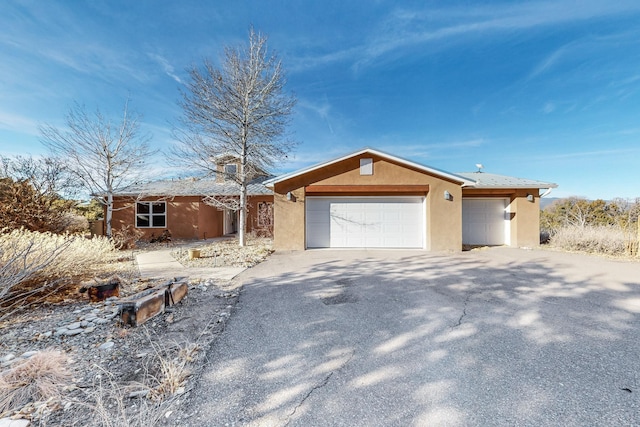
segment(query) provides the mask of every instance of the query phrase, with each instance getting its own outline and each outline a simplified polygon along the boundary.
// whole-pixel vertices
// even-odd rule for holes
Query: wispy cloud
[[[162,68],[165,73],[166,74],[178,83],[181,84],[183,83],[181,79],[175,72],[174,68],[166,58],[158,54],[148,53],[147,55],[152,59],[158,63]]]
[[[556,109],[556,105],[552,102],[548,102],[543,106],[542,111],[545,114],[549,114],[555,111]]]
[[[298,100],[298,106],[311,111],[322,119],[326,123],[330,133],[333,134],[334,132],[331,122],[330,117],[331,105],[328,100],[326,93],[319,102],[315,102],[308,99],[302,99]]]
[[[36,136],[39,136],[39,123],[33,119],[4,111],[0,111],[0,129]]]
[[[440,50],[446,41],[472,42],[483,36],[492,36],[501,32],[527,31],[541,27],[565,25],[569,23],[610,17],[618,15],[640,12],[640,2],[625,0],[606,2],[595,0],[581,2],[579,6],[572,0],[560,1],[543,1],[507,4],[503,3],[471,7],[452,7],[436,9],[431,7],[418,10],[400,8],[394,11],[372,28],[371,33],[375,35],[360,45],[347,47],[322,54],[294,59],[294,71],[345,61],[352,61],[352,68],[356,71],[378,63],[380,59],[388,55],[400,55],[419,46],[429,45]],[[532,74],[542,73],[554,64],[563,54],[563,49],[553,53],[534,70]]]
[[[549,70],[565,55],[567,50],[572,43],[570,43],[556,50],[549,55],[537,65],[531,72],[528,77],[530,79],[538,76],[545,73]]]
[[[575,160],[598,157],[602,157],[626,155],[636,155],[640,152],[640,148],[624,148],[620,149],[600,150],[579,151],[566,153],[556,153],[537,156],[531,156],[530,160],[543,160],[547,161],[554,160],[568,160],[572,159]]]

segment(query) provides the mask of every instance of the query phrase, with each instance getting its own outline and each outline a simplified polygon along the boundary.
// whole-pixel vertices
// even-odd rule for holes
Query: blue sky
[[[473,171],[475,163],[483,163],[488,172],[555,182],[561,186],[552,193],[556,198],[575,195],[593,198],[640,197],[640,3],[636,0],[596,1],[562,0],[522,2],[504,1],[185,1],[8,1],[0,5],[0,154],[45,154],[39,140],[39,124],[62,125],[65,112],[76,101],[117,117],[127,96],[131,99],[131,107],[144,115],[144,129],[153,135],[153,144],[163,150],[171,144],[170,125],[181,113],[178,103],[189,65],[202,63],[205,57],[217,61],[224,46],[245,42],[250,25],[269,36],[269,47],[278,53],[287,71],[288,88],[298,99],[291,130],[300,145],[280,171],[290,171],[368,146],[451,172]],[[154,170],[162,170],[162,157],[154,160]]]

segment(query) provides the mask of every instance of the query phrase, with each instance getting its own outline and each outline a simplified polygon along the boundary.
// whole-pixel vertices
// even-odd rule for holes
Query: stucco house
[[[248,232],[272,226],[275,250],[302,250],[310,248],[414,248],[438,251],[461,251],[464,245],[507,245],[519,247],[539,245],[539,218],[541,190],[549,190],[557,186],[552,183],[481,172],[451,173],[366,147],[347,155],[276,177],[258,176],[249,187]],[[203,201],[205,196],[233,197],[238,194],[237,183],[218,178],[186,181],[158,181],[130,188],[118,195],[112,223],[115,231],[123,225],[132,225],[150,235],[168,228],[174,237],[201,239],[235,233],[237,221],[235,212],[210,206]]]
[[[437,251],[460,251],[464,245],[488,245],[535,246],[539,244],[539,206],[540,190],[555,188],[557,184],[479,172],[467,173],[451,173],[404,159],[370,148],[366,148],[341,157],[267,180],[265,184],[274,192],[274,245],[277,250],[302,250],[307,248],[348,247],[381,248],[418,248]]]
[[[134,228],[143,232],[142,238],[147,239],[162,234],[164,230],[169,230],[173,238],[184,239],[204,239],[236,233],[239,221],[237,212],[230,208],[212,206],[208,200],[214,198],[222,200],[238,199],[239,185],[230,178],[238,169],[237,160],[225,156],[218,160],[217,168],[218,172],[213,177],[155,181],[132,185],[118,192],[114,198],[114,210],[112,220],[112,228],[115,232],[125,227]],[[262,183],[270,177],[265,172],[257,171],[254,178],[247,186],[247,232],[272,232],[273,208],[273,192]]]

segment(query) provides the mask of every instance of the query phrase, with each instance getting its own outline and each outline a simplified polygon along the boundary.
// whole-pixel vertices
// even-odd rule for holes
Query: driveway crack
[[[355,353],[354,351],[349,357],[339,368],[335,370],[330,372],[321,382],[311,388],[302,398],[287,418],[287,421],[284,426],[288,426],[291,422],[293,417],[297,411],[315,391],[320,389],[326,386],[333,375],[337,371],[341,370],[350,362],[353,357]]]
[[[463,304],[463,309],[461,314],[456,324],[455,324],[450,328],[456,328],[460,326],[461,325],[464,318],[467,314],[466,309],[467,309],[467,305],[471,297],[471,293],[467,294],[467,295]]]

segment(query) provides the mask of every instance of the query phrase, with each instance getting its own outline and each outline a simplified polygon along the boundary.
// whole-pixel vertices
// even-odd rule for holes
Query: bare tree
[[[128,99],[124,106],[122,117],[118,122],[113,122],[98,110],[91,114],[87,112],[85,107],[75,103],[66,116],[67,129],[60,129],[51,125],[44,125],[40,128],[43,144],[51,150],[52,154],[62,160],[71,174],[75,177],[85,190],[97,197],[106,208],[106,235],[111,237],[112,228],[113,198],[117,190],[132,184],[141,178],[148,158],[155,153],[149,146],[150,135],[140,133],[141,115],[128,111]]]
[[[0,156],[0,176],[10,178],[18,182],[28,181],[39,195],[46,196],[59,197],[63,195],[70,196],[76,195],[76,184],[71,176],[68,172],[67,168],[61,159],[53,157],[44,157],[36,158],[30,156],[22,156],[8,157]]]
[[[248,44],[233,48],[227,46],[219,68],[206,59],[203,70],[195,66],[189,70],[190,79],[182,99],[183,116],[175,133],[178,143],[170,152],[174,163],[188,166],[213,175],[224,173],[225,179],[236,183],[238,187],[238,198],[205,197],[204,202],[222,208],[239,210],[239,245],[245,246],[247,206],[247,185],[252,179],[268,170],[284,159],[295,144],[285,134],[295,102],[295,97],[284,92],[285,78],[281,63],[278,58],[267,51],[267,38],[251,29]],[[217,160],[227,156],[237,159],[239,167],[236,171],[217,171]]]

